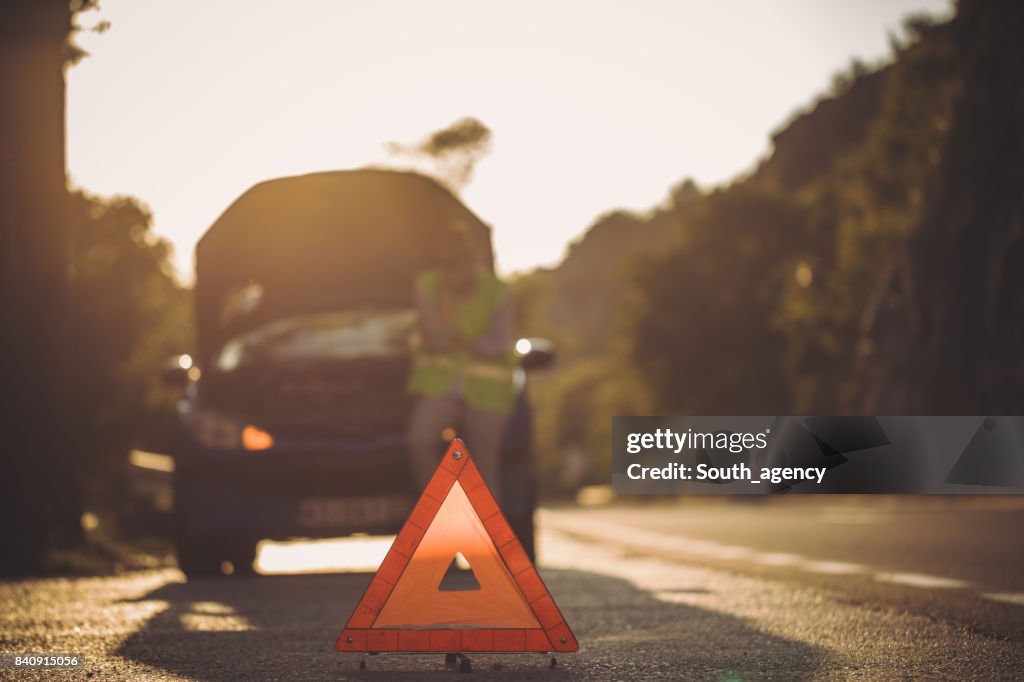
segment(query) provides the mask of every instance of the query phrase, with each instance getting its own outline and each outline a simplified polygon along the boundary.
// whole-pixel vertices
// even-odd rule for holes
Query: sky
[[[889,38],[909,12],[949,13],[949,0],[719,0],[714,2],[565,0],[472,1],[228,0],[102,0],[100,11],[84,14],[80,23],[111,22],[106,33],[82,33],[77,42],[91,54],[67,73],[67,158],[72,185],[99,195],[135,195],[154,211],[154,232],[173,241],[179,277],[190,281],[194,243],[235,197],[260,180],[315,171],[397,163],[385,148],[388,142],[412,143],[460,118],[473,115],[493,130],[493,144],[461,197],[493,230],[498,269],[505,274],[555,263],[597,217],[616,208],[647,210],[664,200],[670,187],[688,177],[707,188],[730,180],[770,152],[770,134],[827,89],[833,77],[856,57],[872,64],[889,56]]]

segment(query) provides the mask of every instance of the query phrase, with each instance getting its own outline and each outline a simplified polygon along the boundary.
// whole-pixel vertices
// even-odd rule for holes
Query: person
[[[436,268],[424,271],[417,277],[415,290],[419,319],[418,344],[407,389],[416,398],[408,428],[408,445],[414,474],[421,489],[429,482],[442,453],[442,441],[453,437],[456,424],[481,474],[495,496],[500,499],[500,454],[504,433],[513,404],[515,363],[512,351],[510,303],[506,285],[485,266],[481,247],[465,223],[455,223],[450,239],[440,245]]]

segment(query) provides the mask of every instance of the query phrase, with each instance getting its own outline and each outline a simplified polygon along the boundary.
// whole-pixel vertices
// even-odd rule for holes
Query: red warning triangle
[[[529,558],[499,508],[462,441],[454,439],[338,639],[336,649],[351,652],[569,652],[578,650],[578,643]],[[460,552],[468,560],[479,588],[466,590],[438,589],[456,554]]]

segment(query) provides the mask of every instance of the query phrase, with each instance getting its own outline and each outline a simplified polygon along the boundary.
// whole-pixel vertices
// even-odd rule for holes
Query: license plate
[[[318,498],[304,500],[300,503],[299,518],[301,526],[312,528],[320,528],[336,526],[343,526],[357,528],[392,523],[398,526],[404,521],[411,508],[411,500],[398,496],[384,497]]]

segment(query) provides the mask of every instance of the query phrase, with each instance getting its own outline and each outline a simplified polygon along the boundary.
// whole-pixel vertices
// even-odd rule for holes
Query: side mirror
[[[161,372],[161,379],[165,385],[182,388],[187,384],[190,379],[198,378],[199,369],[194,365],[191,355],[186,354],[182,354],[173,356],[164,362]]]
[[[538,338],[522,338],[515,343],[515,353],[522,368],[526,370],[533,370],[546,368],[554,363],[556,356],[554,344],[549,340]]]

